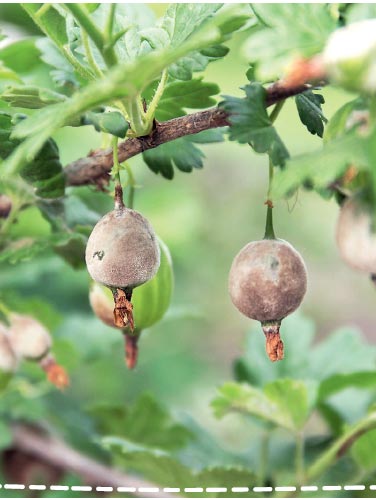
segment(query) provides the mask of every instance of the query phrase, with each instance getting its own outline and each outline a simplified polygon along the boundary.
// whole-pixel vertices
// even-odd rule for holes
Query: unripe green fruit
[[[328,40],[323,53],[323,62],[326,70],[331,80],[348,90],[372,93],[376,92],[376,19],[368,19],[353,23],[345,27],[338,29],[332,33]]]
[[[358,199],[354,197],[348,199],[341,208],[339,217],[337,222],[336,235],[337,246],[341,256],[346,263],[354,269],[368,273],[372,275],[376,274],[376,233],[372,232],[372,219],[369,208]]]
[[[151,327],[161,319],[167,310],[171,300],[173,288],[173,272],[171,256],[167,246],[158,238],[160,249],[160,266],[156,275],[151,280],[134,290],[132,298],[135,325],[138,331]],[[100,319],[106,324],[116,328],[114,323],[113,304],[113,299],[112,294],[109,289],[97,283],[93,282],[91,286],[89,295],[90,303],[96,315]]]
[[[24,358],[32,360],[39,360],[45,356],[49,351],[51,347],[51,338],[49,332],[40,323],[30,316],[11,313],[9,316],[10,326],[8,332],[8,336],[11,347],[18,358]]]
[[[114,210],[105,215],[95,226],[89,238],[86,249],[86,261],[88,272],[94,280],[113,289],[120,289],[126,291],[131,291],[136,287],[150,280],[157,272],[160,262],[159,246],[153,229],[148,221],[141,214],[134,210],[123,207]]]
[[[229,277],[229,291],[232,302],[242,314],[250,318],[261,322],[267,339],[267,351],[271,360],[275,361],[283,358],[283,345],[279,336],[280,321],[297,309],[305,294],[307,286],[307,274],[304,262],[299,253],[287,242],[274,239],[265,239],[248,243],[237,255],[232,264]]]

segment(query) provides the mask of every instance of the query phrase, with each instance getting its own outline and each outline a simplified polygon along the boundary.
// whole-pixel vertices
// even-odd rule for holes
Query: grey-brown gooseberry
[[[274,361],[283,359],[283,345],[279,332],[282,319],[289,315],[298,308],[305,294],[307,286],[307,274],[305,264],[300,254],[286,241],[275,239],[265,239],[258,241],[250,242],[242,248],[233,261],[229,276],[229,292],[232,301],[239,311],[249,318],[260,321],[266,338],[266,348],[269,358]]]

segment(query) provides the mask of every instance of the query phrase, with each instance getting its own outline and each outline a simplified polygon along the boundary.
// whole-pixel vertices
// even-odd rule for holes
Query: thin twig
[[[195,134],[201,131],[230,125],[228,114],[221,108],[217,107],[170,120],[160,123],[156,123],[154,128],[148,136],[128,139],[118,145],[118,158],[121,163],[141,153],[146,150],[154,148],[164,143],[189,135]],[[89,156],[77,160],[66,166],[65,171],[67,185],[75,186],[95,183],[107,176],[113,165],[113,158],[112,149],[93,151]],[[289,97],[299,94],[309,89],[309,85],[301,85],[293,87],[287,87],[281,82],[277,82],[266,89],[266,105],[270,106]]]
[[[39,459],[65,471],[69,471],[75,473],[83,480],[85,485],[96,487],[101,486],[113,487],[115,489],[121,487],[125,487],[136,488],[136,491],[131,494],[135,496],[144,497],[144,493],[137,491],[141,488],[156,488],[156,485],[140,478],[127,474],[108,466],[99,463],[75,450],[56,437],[48,435],[43,431],[21,424],[13,425],[13,448],[32,455]],[[147,493],[147,497],[163,497],[167,498],[172,496],[162,490],[155,493],[151,491]],[[172,495],[176,498],[176,494]]]

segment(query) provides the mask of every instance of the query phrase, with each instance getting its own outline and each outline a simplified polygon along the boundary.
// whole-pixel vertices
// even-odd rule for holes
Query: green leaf
[[[53,4],[48,4],[49,8],[46,8],[47,4],[25,3],[21,4],[21,6],[30,16],[38,27],[60,48],[68,43],[68,39],[66,31],[66,25],[64,17],[58,12]]]
[[[310,353],[310,371],[314,377],[323,380],[334,375],[349,374],[354,372],[371,371],[375,370],[376,366],[376,351],[375,346],[369,345],[365,338],[359,330],[349,327],[343,327],[336,330],[324,341],[318,344]],[[349,381],[352,382],[350,377]]]
[[[353,23],[359,21],[366,19],[371,19],[376,17],[376,5],[372,3],[364,3],[360,4],[355,4],[349,5],[348,11],[346,13],[346,20],[347,24]]]
[[[215,14],[222,5],[222,4],[189,3],[181,4],[176,3],[169,5],[162,21],[161,26],[168,34],[170,41],[171,47],[178,47],[209,18]]]
[[[373,372],[376,367],[376,348],[368,344],[359,330],[351,328],[341,328],[331,333],[326,339],[314,345],[315,330],[312,322],[300,314],[296,313],[282,320],[281,335],[285,345],[285,357],[283,363],[271,365],[265,354],[265,340],[259,328],[255,328],[249,333],[244,355],[241,359],[245,365],[247,372],[251,378],[248,382],[261,387],[271,381],[283,377],[322,381],[329,379],[328,384],[331,385],[330,378],[338,376],[340,381],[342,376],[355,374],[359,372]],[[341,380],[345,381],[346,377]],[[347,380],[351,381],[351,377]]]
[[[82,122],[84,125],[90,124],[94,126],[95,130],[104,132],[120,138],[125,138],[129,125],[122,114],[117,111],[112,111],[103,113],[87,112],[84,116]]]
[[[314,323],[299,313],[295,313],[284,319],[281,326],[281,336],[285,346],[285,350],[283,363],[275,363],[271,364],[268,358],[265,354],[265,339],[259,326],[252,328],[247,337],[243,357],[239,359],[243,362],[243,376],[248,375],[247,382],[258,387],[262,387],[267,383],[280,378],[295,378],[303,380],[312,378],[310,371],[310,354],[313,348],[312,345],[315,334]]]
[[[168,8],[162,22],[161,27],[167,32],[170,39],[170,43],[172,47],[177,47],[186,40],[197,30],[205,26],[205,23],[216,14],[223,4],[212,4],[186,3],[184,4],[171,4]],[[228,51],[226,47],[215,45],[193,51],[169,67],[169,73],[171,77],[181,80],[191,80],[193,72],[202,71],[206,68],[209,62],[226,55]],[[242,27],[248,20],[251,14],[247,6],[240,9],[238,15],[230,16],[221,24],[221,37],[218,41],[226,39],[228,35]]]
[[[191,433],[171,416],[169,412],[150,395],[146,394],[140,396],[133,405],[125,406],[99,405],[92,408],[89,412],[97,418],[98,426],[102,435],[115,435],[119,438],[124,438],[128,441],[141,445],[156,448],[163,450],[177,450],[184,447],[192,438]]]
[[[99,3],[87,3],[83,4],[85,8],[86,8],[89,13],[92,13],[96,11],[101,4]]]
[[[40,52],[40,57],[43,62],[54,69],[50,70],[51,77],[56,85],[60,87],[64,87],[67,89],[67,93],[71,93],[73,89],[79,86],[79,79],[74,70],[73,66],[70,64],[57,47],[49,38],[41,38],[37,40],[36,45]]]
[[[157,120],[162,121],[168,120],[185,114],[184,108],[199,109],[206,108],[215,105],[216,101],[212,96],[219,93],[219,87],[215,84],[203,82],[201,78],[187,81],[177,81],[169,83],[166,87],[157,108],[156,115]]]
[[[324,138],[324,142],[329,142],[348,133],[350,129],[359,124],[361,124],[352,118],[353,117],[366,112],[367,106],[362,98],[357,98],[340,107],[334,114],[329,121],[325,129]]]
[[[20,175],[28,182],[32,184],[35,189],[35,194],[40,197],[45,198],[57,198],[64,195],[65,185],[65,180],[62,167],[59,156],[59,150],[54,140],[50,138],[46,142],[33,160],[33,161],[25,165],[20,171]]]
[[[36,109],[55,103],[61,102],[66,100],[66,96],[48,89],[31,86],[23,86],[21,87],[8,87],[1,95],[1,99],[7,102],[14,107]]]
[[[364,389],[373,389],[376,385],[376,371],[358,371],[360,372],[355,372],[343,374],[341,373],[332,375],[321,382],[318,395],[318,400],[324,400],[333,394],[341,391],[350,387],[356,387]]]
[[[0,450],[3,450],[7,448],[11,445],[13,440],[13,436],[11,430],[9,426],[6,422],[0,420]]]
[[[167,34],[171,47],[177,47],[181,44],[193,33],[220,9],[223,4],[191,4],[172,4],[168,7],[161,24],[162,28]],[[193,71],[203,71],[209,62],[208,58],[198,51],[196,51],[177,62],[172,64],[169,69],[169,74],[174,78],[181,80],[191,80]]]
[[[120,38],[116,46],[123,60],[134,61],[139,57],[155,50],[160,50],[168,47],[177,48],[200,30],[209,30],[210,23],[220,10],[222,4],[172,4],[168,7],[162,20],[155,26],[145,25],[141,15],[136,19],[130,19],[125,9],[123,19],[117,29],[121,32],[125,32],[124,36]],[[222,16],[223,21],[220,26],[221,33],[215,45],[199,47],[169,66],[169,77],[180,80],[191,80],[193,72],[203,71],[211,61],[224,57],[228,53],[228,49],[219,43],[228,38],[230,34],[244,25],[250,17],[251,13],[248,6],[238,6],[237,13],[227,17],[224,12]]]
[[[321,52],[329,35],[336,27],[336,20],[331,16],[329,7],[325,4],[305,3],[262,4],[251,4],[259,22],[259,30],[251,34],[246,45],[246,52],[250,61],[256,65],[256,75],[260,81],[269,81],[278,78],[287,70],[292,61],[303,57],[307,58]]]
[[[252,83],[243,87],[247,98],[241,98],[226,96],[224,101],[221,105],[230,116],[230,121],[231,125],[229,131],[230,140],[235,140],[241,143],[249,143],[257,153],[268,153],[274,165],[283,165],[289,155],[287,150],[272,124],[266,110],[265,101],[266,91],[259,83]]]
[[[20,176],[35,187],[35,194],[40,197],[49,198],[56,198],[64,195],[65,185],[65,181],[62,166],[60,162],[58,148],[53,139],[48,138],[41,149],[32,161],[25,163],[20,171]],[[13,139],[13,129],[12,117],[8,114],[4,112],[0,114],[0,136],[1,140],[0,147],[0,157],[6,159],[19,145],[20,141]]]
[[[314,135],[316,134],[320,137],[323,137],[324,125],[328,120],[323,116],[321,105],[326,101],[322,95],[313,93],[310,89],[295,97],[295,101],[301,122],[305,125],[310,133]]]
[[[14,131],[14,137],[21,138],[27,138],[3,164],[2,175],[6,176],[13,175],[23,165],[28,161],[31,161],[49,137],[61,127],[71,122],[75,118],[96,107],[108,103],[113,100],[124,99],[131,100],[136,98],[148,84],[158,78],[163,70],[186,55],[198,50],[218,44],[224,36],[223,32],[231,21],[239,17],[239,10],[243,11],[243,7],[235,6],[228,7],[226,12],[213,17],[201,28],[180,45],[176,47],[169,47],[160,51],[155,51],[139,58],[134,63],[124,62],[109,70],[104,77],[89,84],[64,103],[54,104],[37,111],[23,123],[19,124]],[[196,151],[196,164],[198,155]]]
[[[213,134],[211,131],[203,131],[208,133],[201,133],[190,136],[183,137],[161,145],[154,149],[150,149],[143,152],[143,158],[148,167],[156,174],[160,173],[165,178],[171,180],[174,175],[174,166],[183,172],[187,173],[192,172],[193,168],[198,169],[202,168],[204,155],[202,151],[194,145],[195,142],[204,143],[218,142],[222,140],[222,134],[216,130]]]
[[[33,69],[40,64],[40,53],[36,46],[36,38],[28,38],[26,39],[20,40],[10,44],[0,49],[0,59],[7,68],[19,75],[24,75],[29,77]]]
[[[54,245],[63,245],[68,243],[71,239],[80,238],[83,236],[67,233],[54,233],[46,237],[36,239],[30,238],[26,238],[13,242],[3,249],[0,255],[0,262],[7,262],[11,264],[16,264],[20,262],[30,260],[36,256],[47,251]]]
[[[102,442],[105,447],[120,454],[122,463],[129,469],[134,470],[151,481],[163,487],[189,488],[198,488],[219,487],[226,488],[230,492],[232,487],[241,486],[245,486],[254,484],[256,479],[254,474],[247,469],[240,467],[231,467],[219,466],[195,471],[178,461],[178,459],[166,453],[156,449],[152,450],[135,446],[116,438],[105,438]],[[221,494],[210,492],[205,492],[205,497],[209,497],[228,496],[227,491]],[[191,492],[189,496],[202,496],[202,493],[197,493]]]
[[[323,189],[327,188],[343,174],[350,164],[354,164],[359,169],[366,169],[369,165],[369,159],[367,153],[367,140],[354,132],[325,144],[322,150],[315,152],[301,155],[287,161],[285,170],[277,172],[273,180],[272,189],[272,193],[273,199],[281,198],[292,194],[297,188],[307,183],[316,189]]]
[[[351,450],[351,456],[355,461],[363,470],[370,471],[376,469],[376,457],[375,453],[376,443],[376,430],[371,430],[356,440]]]
[[[346,428],[341,436],[336,439],[325,452],[321,454],[311,466],[306,470],[306,476],[309,481],[315,480],[316,477],[319,477],[329,470],[330,466],[348,451],[361,436],[367,437],[369,433],[374,431],[376,426],[376,413],[372,410],[371,412],[353,425]]]
[[[3,62],[0,59],[0,78],[2,85],[4,80],[5,81],[11,81],[22,82],[21,78],[11,69],[5,66]]]
[[[304,383],[299,381],[286,379],[281,379],[266,385],[263,390],[258,389],[249,385],[230,382],[223,385],[219,390],[219,395],[212,401],[211,405],[217,418],[220,418],[230,412],[239,412],[254,416],[266,421],[285,428],[292,431],[298,431],[303,427],[309,415],[308,396],[307,388]]]
[[[236,372],[239,379],[256,387],[262,387],[266,384],[284,378],[292,378],[305,381],[308,391],[309,408],[316,402],[319,410],[328,421],[336,424],[336,433],[340,428],[337,423],[343,420],[352,421],[354,408],[367,406],[373,397],[371,390],[372,383],[375,379],[376,363],[376,348],[368,344],[359,331],[348,328],[342,328],[334,332],[322,341],[314,345],[314,324],[299,314],[293,314],[282,321],[281,336],[285,345],[285,358],[283,363],[271,365],[265,354],[265,340],[259,328],[255,328],[248,336],[244,356],[237,361]],[[317,388],[317,398],[314,396]],[[349,392],[347,398],[345,391]],[[318,388],[313,387],[318,384]],[[368,388],[369,392],[365,394]]]

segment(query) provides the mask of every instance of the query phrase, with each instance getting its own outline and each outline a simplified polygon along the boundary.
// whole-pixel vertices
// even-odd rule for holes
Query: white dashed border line
[[[43,491],[47,490],[54,491],[92,492],[93,491],[101,492],[136,493],[157,493],[161,492],[163,497],[163,493],[223,493],[229,492],[236,493],[247,493],[251,491],[255,493],[288,492],[294,492],[299,491],[303,492],[332,491],[353,491],[376,490],[376,483],[367,487],[364,485],[325,485],[320,487],[313,485],[306,485],[298,487],[294,486],[282,486],[270,487],[264,486],[249,488],[251,487],[242,487],[238,486],[230,488],[224,487],[187,487],[183,488],[171,487],[158,488],[160,487],[131,487],[125,486],[116,488],[109,486],[99,486],[95,487],[82,485],[74,485],[70,486],[62,485],[52,485],[48,486],[40,484],[33,484],[29,485],[8,483],[6,484],[0,484],[0,489],[11,490],[20,490]]]

